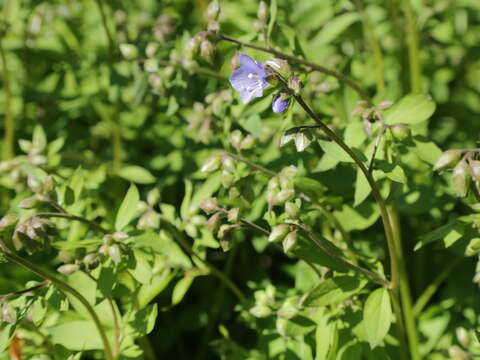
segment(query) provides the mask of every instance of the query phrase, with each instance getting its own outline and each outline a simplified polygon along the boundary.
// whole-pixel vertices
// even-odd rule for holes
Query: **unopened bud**
[[[187,43],[185,47],[185,50],[184,55],[187,60],[190,60],[197,56],[198,53],[200,48],[201,37],[197,35],[190,39]]]
[[[205,213],[210,214],[211,214],[218,211],[219,209],[215,198],[209,198],[202,200],[200,204],[200,207]]]
[[[460,150],[448,150],[444,152],[443,152],[433,168],[434,171],[439,170],[441,170],[451,168],[458,162],[462,153]]]
[[[377,105],[377,107],[379,110],[385,110],[389,108],[393,105],[393,102],[391,101],[384,101]]]
[[[220,25],[218,21],[212,21],[214,20],[210,21],[209,21],[207,25],[207,30],[211,32],[217,33],[220,29]]]
[[[230,62],[230,67],[232,71],[234,71],[239,68],[239,58],[240,54],[238,51],[231,57]]]
[[[284,252],[287,254],[293,251],[296,247],[298,240],[297,241],[298,234],[297,236],[297,231],[292,231],[294,232],[291,232],[284,238],[282,243]]]
[[[409,128],[407,126],[401,125],[394,125],[390,127],[390,129],[394,137],[400,140],[404,140],[410,137],[411,136],[411,132]]]
[[[460,327],[456,329],[456,335],[459,342],[464,348],[468,348],[470,344],[470,337],[468,333],[465,328],[461,327]]]
[[[0,219],[0,231],[2,230],[10,227],[16,225],[16,224],[18,220],[18,215],[12,213],[8,213],[10,214],[7,214]]]
[[[471,178],[471,174],[470,169],[467,163],[462,159],[455,167],[453,171],[452,180],[453,186],[457,196],[462,197],[466,196],[467,194]]]
[[[112,245],[108,247],[108,254],[112,260],[116,263],[118,263],[121,261],[121,257],[122,253],[120,248],[119,245],[115,244],[112,244]]]
[[[243,139],[243,136],[240,130],[234,130],[230,135],[230,142],[233,147],[238,151],[240,151],[241,147],[241,143]]]
[[[18,205],[19,208],[24,209],[30,209],[35,208],[35,207],[38,203],[38,199],[36,195],[29,197],[22,200]]]
[[[289,298],[284,302],[279,310],[278,309],[277,315],[281,317],[286,319],[290,319],[297,315],[299,311],[298,304],[298,298],[293,297],[295,298]]]
[[[277,317],[276,324],[276,329],[279,334],[283,337],[285,337],[287,334],[288,320],[284,318],[280,317]]]
[[[222,168],[232,173],[236,172],[235,171],[235,163],[233,159],[229,156],[228,155],[224,155],[222,158]]]
[[[221,213],[219,213],[217,212],[210,217],[207,222],[206,225],[207,230],[211,232],[212,233],[216,232],[219,229],[221,221]]]
[[[238,208],[233,208],[229,210],[227,216],[229,222],[234,223],[238,222],[240,218],[240,209]]]
[[[43,185],[39,179],[33,176],[29,176],[27,180],[27,184],[30,189],[34,192],[39,192],[42,190],[43,186]]]
[[[117,241],[123,241],[127,239],[128,239],[129,235],[124,232],[116,232],[112,234],[112,238]]]
[[[137,58],[138,58],[138,50],[136,46],[132,44],[124,43],[119,45],[121,54],[127,60],[133,60]]]
[[[147,44],[145,52],[147,57],[150,58],[156,57],[155,56],[159,48],[159,44],[156,42],[151,42]]]
[[[88,254],[84,257],[83,262],[85,265],[86,269],[91,270],[92,270],[96,268],[100,265],[101,261],[101,257],[99,254],[95,253],[92,253]]]
[[[145,214],[141,216],[137,224],[137,228],[142,230],[149,229],[157,229],[160,225],[160,215],[154,211],[150,210],[145,213]]]
[[[300,214],[300,210],[298,206],[293,202],[286,202],[285,205],[285,211],[290,218],[293,219],[298,219],[298,218]]]
[[[241,141],[240,148],[243,150],[247,150],[251,149],[255,146],[256,140],[256,138],[252,135],[248,135]]]
[[[209,173],[214,171],[218,169],[220,166],[222,162],[222,157],[218,154],[214,154],[207,159],[203,165],[200,172],[204,172]]]
[[[220,12],[220,5],[218,0],[212,0],[208,6],[207,9],[207,13],[206,13],[208,21],[213,21],[217,20],[218,17]]]
[[[281,224],[272,228],[272,229],[268,238],[269,243],[270,242],[278,242],[283,240],[288,233],[290,228],[291,227],[287,224]]]
[[[275,195],[272,202],[273,205],[281,205],[288,201],[293,199],[295,195],[295,191],[292,189],[285,189],[287,190],[282,190]]]
[[[160,190],[157,188],[153,188],[155,189],[150,190],[147,195],[147,201],[148,205],[153,206],[154,206],[159,202],[160,198]]]
[[[268,6],[265,1],[260,1],[259,6],[257,12],[257,18],[264,24],[266,24],[268,20],[268,13],[269,11]]]
[[[480,181],[480,161],[478,160],[469,160],[469,164],[471,169],[472,177],[473,177],[475,181]]]
[[[277,58],[272,58],[274,59],[268,60],[264,63],[270,67],[276,72],[286,79],[288,79],[292,73],[291,67],[290,66],[286,60],[281,59]]]
[[[206,38],[201,41],[200,46],[200,55],[206,62],[211,63],[213,62],[214,58],[214,47],[211,42],[211,41]]]
[[[292,76],[288,78],[288,88],[294,92],[295,94],[299,94],[304,85],[303,84],[298,77],[294,76]]]
[[[257,318],[264,318],[270,316],[272,313],[272,311],[268,306],[264,305],[256,305],[250,309],[249,312],[254,316]]]
[[[448,349],[448,353],[451,360],[465,360],[469,359],[469,357],[467,353],[458,346],[457,345],[453,345]]]
[[[64,275],[70,275],[76,272],[80,269],[80,266],[77,264],[67,264],[60,266],[56,271]]]
[[[234,182],[235,181],[235,177],[234,174],[233,174],[227,170],[223,169],[221,173],[221,181],[222,185],[226,188],[230,188]]]
[[[151,58],[144,60],[144,70],[149,73],[154,73],[158,71],[159,70],[158,61],[155,59]]]
[[[1,318],[6,322],[11,324],[15,324],[17,321],[17,314],[16,309],[12,307],[10,303],[6,302],[5,301],[2,305],[1,314]]]
[[[49,175],[46,179],[43,184],[43,189],[42,189],[44,193],[48,193],[52,192],[55,188],[55,185],[56,183],[53,176],[51,175]]]

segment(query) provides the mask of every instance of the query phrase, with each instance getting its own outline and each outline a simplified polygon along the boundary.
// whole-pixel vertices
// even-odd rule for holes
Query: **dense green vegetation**
[[[476,148],[480,126],[480,2],[476,0],[271,0],[267,1],[149,0],[5,0],[0,3],[0,150],[0,359],[319,359],[467,359],[480,357],[479,328],[480,239],[480,150]]]

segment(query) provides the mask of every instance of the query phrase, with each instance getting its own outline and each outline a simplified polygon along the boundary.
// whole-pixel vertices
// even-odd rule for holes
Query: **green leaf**
[[[392,320],[392,312],[389,294],[387,288],[379,288],[370,294],[366,300],[363,315],[363,321],[367,338],[371,348],[372,349],[379,345],[388,333]]]
[[[179,281],[177,283],[174,288],[172,295],[172,305],[175,305],[181,302],[191,285],[193,281],[194,277],[190,275],[187,275]]]
[[[435,112],[436,105],[429,96],[422,94],[409,94],[402,99],[390,109],[385,112],[385,123],[389,125],[398,124],[417,124],[427,120]]]
[[[156,178],[146,169],[140,166],[135,165],[131,165],[122,168],[118,171],[117,175],[129,181],[140,184],[150,184],[155,182]]]
[[[269,21],[267,31],[267,38],[270,39],[275,23],[277,15],[278,6],[277,5],[277,0],[272,0],[270,1],[269,14]]]
[[[368,196],[371,192],[371,188],[365,176],[361,170],[357,169],[355,188],[354,201],[354,207],[355,207],[361,204]]]
[[[301,300],[301,305],[304,306],[311,307],[326,306],[338,303],[344,301],[360,291],[367,283],[365,280],[361,280],[355,277],[349,276],[340,276],[331,278],[321,283],[312,290],[303,296]]]
[[[459,219],[455,219],[444,225],[420,237],[420,240],[416,244],[413,251],[416,251],[428,244],[440,240],[444,240],[445,247],[448,247],[463,237],[465,233],[465,224],[460,221]]]
[[[47,144],[47,140],[46,135],[42,126],[38,125],[34,127],[34,130],[32,140],[32,147],[38,151],[39,152],[43,151],[45,148]]]
[[[136,213],[137,209],[137,205],[140,199],[139,194],[137,187],[133,184],[131,184],[123,201],[118,211],[115,223],[115,228],[117,231],[121,231],[134,217]]]
[[[133,328],[137,336],[143,336],[149,334],[153,330],[158,313],[158,309],[157,304],[152,304],[135,313],[135,317],[128,325]]]
[[[313,40],[311,47],[317,47],[324,46],[330,43],[338,37],[342,33],[351,25],[355,22],[359,20],[358,13],[346,13],[342,15],[334,17],[331,21],[326,24]]]
[[[341,162],[348,162],[352,163],[353,159],[337,144],[335,142],[322,140],[318,140],[318,142],[320,146],[325,153],[325,154],[334,159]]]
[[[47,329],[53,343],[62,345],[71,350],[83,351],[88,350],[103,349],[103,344],[94,323],[86,320],[70,321],[53,326]],[[111,344],[113,336],[109,336]],[[108,335],[113,335],[111,330]]]
[[[412,151],[422,160],[432,165],[436,163],[439,157],[441,156],[442,152],[438,146],[434,143],[425,139],[425,138],[416,135],[413,139],[415,146]]]
[[[4,327],[0,328],[0,355],[7,348],[11,338],[12,338],[15,332],[16,326],[13,324],[6,324]]]

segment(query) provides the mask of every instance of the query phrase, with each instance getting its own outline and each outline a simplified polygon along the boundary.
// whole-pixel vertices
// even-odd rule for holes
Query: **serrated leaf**
[[[389,125],[398,124],[417,124],[427,120],[435,112],[436,105],[429,96],[422,94],[409,94],[403,98],[391,108],[385,112],[384,122]]]
[[[387,334],[392,321],[392,312],[389,294],[387,288],[379,288],[369,295],[365,303],[363,314],[363,321],[367,338],[371,348],[372,349],[379,345],[383,340]]]
[[[140,199],[139,193],[137,187],[133,184],[131,184],[124,199],[123,200],[116,217],[115,226],[116,231],[120,231],[132,220],[136,213],[137,209],[137,205]]]
[[[140,184],[150,184],[155,182],[156,178],[152,175],[150,171],[140,166],[134,165],[130,165],[132,166],[127,166],[122,168],[118,171],[117,175],[129,181]]]

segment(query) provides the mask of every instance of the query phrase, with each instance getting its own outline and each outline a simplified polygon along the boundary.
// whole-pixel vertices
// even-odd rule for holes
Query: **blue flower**
[[[272,110],[276,113],[280,113],[284,112],[287,108],[289,104],[289,100],[288,96],[284,93],[280,92],[275,95],[274,96],[272,103]]]
[[[268,77],[268,73],[262,63],[254,60],[245,54],[239,54],[239,61],[240,67],[230,76],[229,80],[233,88],[240,93],[240,97],[243,103],[245,104],[249,103],[252,99],[263,96],[263,91],[268,85],[266,78]]]

